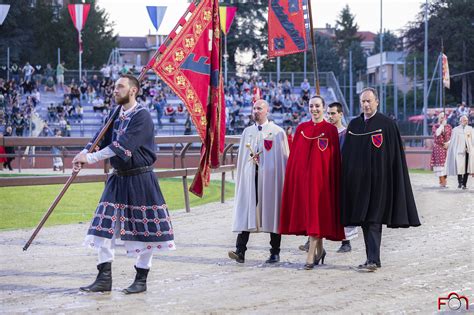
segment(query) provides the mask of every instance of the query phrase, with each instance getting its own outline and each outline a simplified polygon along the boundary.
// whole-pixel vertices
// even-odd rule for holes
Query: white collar
[[[268,118],[265,122],[260,125],[257,123],[256,124],[257,128],[259,126],[261,126],[262,128],[269,124]]]
[[[364,113],[364,119],[365,121],[370,119],[377,113],[377,109],[370,117],[366,117]]]
[[[123,115],[127,115],[131,112],[137,107],[138,103],[136,101],[135,104],[129,109],[124,111],[123,107],[121,107],[121,113],[119,114]]]

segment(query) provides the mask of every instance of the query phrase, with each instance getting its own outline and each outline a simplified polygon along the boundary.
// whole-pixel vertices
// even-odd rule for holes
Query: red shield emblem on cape
[[[325,151],[327,149],[328,145],[328,138],[318,138],[318,147],[321,151]]]
[[[271,140],[264,140],[264,146],[267,151],[270,151],[272,147],[273,141]]]
[[[383,134],[379,133],[381,134],[376,134],[371,136],[372,142],[375,147],[380,148],[383,142]]]

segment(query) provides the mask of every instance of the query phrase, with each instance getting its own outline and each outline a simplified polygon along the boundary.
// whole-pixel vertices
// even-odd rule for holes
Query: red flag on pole
[[[443,83],[444,87],[448,88],[449,90],[450,86],[450,75],[449,70],[448,59],[446,55],[444,54],[442,54],[442,71]]]
[[[268,27],[268,57],[270,58],[277,57],[306,51],[307,47],[306,31],[305,26],[305,11],[303,5],[307,0],[269,0]]]
[[[68,7],[69,12],[74,25],[78,32],[79,51],[82,53],[83,52],[82,37],[81,32],[86,22],[90,9],[90,4],[69,4]]]
[[[169,45],[160,47],[161,57],[158,61],[152,59],[147,66],[153,69],[184,103],[189,113],[203,144],[201,150],[201,159],[199,169],[191,186],[190,191],[201,197],[203,193],[203,188],[208,185],[210,177],[210,169],[220,165],[220,157],[224,149],[225,133],[225,108],[222,78],[220,72],[220,65],[221,55],[219,9],[217,0],[194,0],[188,10],[191,14],[182,18],[178,23],[181,27],[178,34],[174,30],[168,37],[172,39]]]

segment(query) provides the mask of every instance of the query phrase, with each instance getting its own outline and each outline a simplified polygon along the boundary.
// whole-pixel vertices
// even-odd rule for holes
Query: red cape
[[[340,178],[341,160],[337,128],[325,121],[315,124],[311,121],[300,124],[296,130],[286,170],[279,229],[281,234],[306,235],[337,241],[345,238],[344,230],[340,218]]]

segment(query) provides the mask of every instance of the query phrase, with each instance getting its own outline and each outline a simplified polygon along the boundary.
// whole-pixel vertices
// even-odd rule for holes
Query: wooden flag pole
[[[314,72],[314,82],[316,91],[316,95],[320,95],[320,85],[318,68],[317,59],[317,55],[315,39],[314,32],[312,16],[311,1],[312,0],[308,0],[308,11],[310,26],[310,33],[312,45],[313,70]]]
[[[29,239],[23,248],[23,252],[27,250],[53,211],[68,189],[80,171],[73,170],[71,175],[56,198],[55,199],[45,214]],[[121,105],[118,105],[113,114],[101,130],[99,134],[96,139],[91,146],[88,151],[88,153],[92,153],[96,147],[105,135],[107,131],[112,124],[115,119],[120,111]]]

